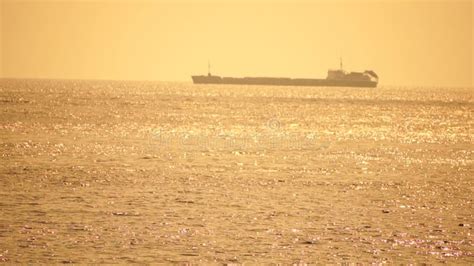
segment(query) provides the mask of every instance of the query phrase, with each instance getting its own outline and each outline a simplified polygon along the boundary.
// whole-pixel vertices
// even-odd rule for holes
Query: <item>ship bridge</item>
[[[362,72],[347,72],[341,69],[342,70],[328,70],[327,79],[330,80],[334,80],[355,81],[372,81],[376,82],[378,81],[378,77],[376,73],[375,72],[370,70]]]

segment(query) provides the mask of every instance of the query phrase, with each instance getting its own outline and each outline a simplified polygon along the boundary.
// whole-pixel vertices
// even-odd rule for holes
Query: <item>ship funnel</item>
[[[378,75],[373,71],[371,70],[367,70],[363,73],[365,73],[372,77],[378,81],[378,77],[379,79]]]

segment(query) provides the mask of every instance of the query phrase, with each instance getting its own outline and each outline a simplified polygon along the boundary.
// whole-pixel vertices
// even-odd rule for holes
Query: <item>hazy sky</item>
[[[261,1],[54,1],[27,1],[1,0],[0,60],[3,77],[103,79],[164,80],[191,81],[190,74],[207,74],[207,61],[211,61],[213,74],[239,76],[325,77],[328,68],[337,68],[342,55],[346,70],[362,71],[371,68],[379,74],[381,84],[389,85],[456,86],[473,86],[473,41],[472,1],[382,1]]]

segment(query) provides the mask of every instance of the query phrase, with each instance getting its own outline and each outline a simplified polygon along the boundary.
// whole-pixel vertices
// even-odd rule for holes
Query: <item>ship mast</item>
[[[340,69],[342,72],[343,68],[342,57],[340,57]]]
[[[208,76],[211,76],[210,67],[210,62],[208,59]]]

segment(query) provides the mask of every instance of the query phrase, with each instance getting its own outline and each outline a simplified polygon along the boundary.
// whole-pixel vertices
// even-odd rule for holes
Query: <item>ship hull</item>
[[[377,86],[377,81],[357,80],[347,80],[325,79],[304,79],[282,78],[260,77],[252,77],[236,78],[230,77],[210,76],[206,76],[203,75],[199,76],[192,76],[193,84],[228,84],[251,85],[261,85],[284,86],[320,86],[351,87],[369,87],[373,88]]]

